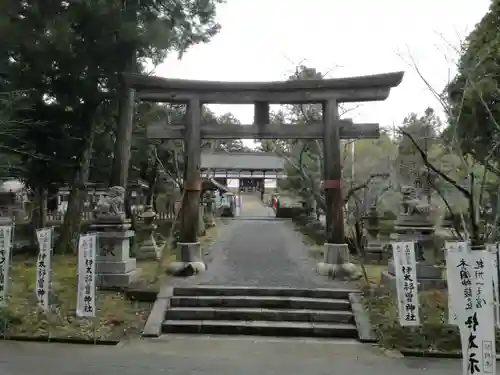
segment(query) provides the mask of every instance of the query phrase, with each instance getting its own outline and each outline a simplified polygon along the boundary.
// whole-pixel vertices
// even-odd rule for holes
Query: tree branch
[[[348,191],[344,199],[344,203],[347,203],[351,197],[352,196],[358,191],[366,188],[369,186],[373,179],[381,177],[386,177],[390,176],[386,173],[375,173],[377,174],[372,174],[365,182],[365,183],[358,185],[348,190]]]
[[[431,185],[433,188],[438,194],[443,201],[449,212],[453,219],[456,216],[451,206],[446,198],[439,188],[431,181]],[[456,221],[452,219],[454,228],[460,240],[464,240],[460,230],[459,226],[454,222]]]
[[[426,166],[438,175],[444,180],[452,185],[459,191],[468,199],[472,198],[471,197],[471,192],[459,185],[457,181],[454,180],[448,176],[443,172],[433,165],[428,159],[428,157],[424,150],[421,148],[411,134],[410,134],[401,128],[398,130],[405,136],[409,138],[413,145],[417,150]]]

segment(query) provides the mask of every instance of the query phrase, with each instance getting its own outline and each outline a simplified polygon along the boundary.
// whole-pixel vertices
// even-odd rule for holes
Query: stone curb
[[[158,290],[144,288],[142,289],[131,289],[123,287],[109,287],[105,288],[100,288],[101,291],[107,291],[123,293],[127,299],[142,302],[155,302],[158,294]]]
[[[359,341],[363,343],[377,343],[377,339],[375,334],[372,328],[369,316],[362,303],[360,293],[349,293],[348,297],[351,305],[351,309],[353,313],[356,326],[358,333]]]
[[[120,340],[100,340],[72,338],[71,337],[65,338],[55,338],[47,336],[9,336],[2,339],[8,341],[32,342],[49,343],[77,344],[84,345],[92,345],[111,346],[115,346],[119,344]]]
[[[125,293],[126,297],[130,300],[141,302],[155,302],[157,298],[158,294],[158,291],[152,290],[127,290],[129,291],[125,291]]]
[[[148,338],[159,337],[162,333],[162,324],[165,319],[166,312],[170,305],[170,299],[173,295],[173,287],[165,286],[159,292],[150,313],[142,333],[142,337],[150,337]]]
[[[428,351],[424,351],[408,349],[400,349],[399,352],[405,357],[418,357],[425,358],[448,359],[462,359],[462,353],[458,352],[450,352]],[[496,354],[496,360],[499,361],[500,359],[500,355]]]

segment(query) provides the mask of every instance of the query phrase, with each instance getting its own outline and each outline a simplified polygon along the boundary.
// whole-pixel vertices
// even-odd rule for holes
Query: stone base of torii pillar
[[[350,256],[348,246],[347,244],[336,244],[326,243],[323,262],[317,262],[316,269],[319,274],[324,276],[328,276],[335,279],[346,280],[357,280],[361,278],[362,274],[355,264],[350,262]]]
[[[187,277],[203,272],[207,269],[206,264],[203,262],[201,245],[199,241],[195,243],[178,243],[174,253],[176,260],[169,263],[166,267],[166,272],[174,276]]]

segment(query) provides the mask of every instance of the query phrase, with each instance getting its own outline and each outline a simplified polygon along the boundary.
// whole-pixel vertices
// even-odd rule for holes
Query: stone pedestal
[[[384,252],[384,244],[379,240],[380,224],[381,217],[378,214],[376,205],[372,205],[369,210],[367,215],[362,218],[366,223],[366,235],[368,240],[366,245],[364,249],[364,261],[368,263],[374,263],[379,264],[383,262],[385,263],[389,258],[387,251]]]
[[[194,243],[178,243],[174,253],[176,260],[169,263],[166,268],[166,272],[175,276],[180,276],[185,277],[197,274],[206,270],[206,266],[203,260],[200,242]]]
[[[98,251],[96,259],[97,286],[104,289],[108,287],[126,287],[138,281],[141,275],[141,270],[136,268],[136,259],[130,257],[130,238],[134,236],[134,231],[130,230],[130,224],[126,222],[120,223],[108,223],[96,222],[90,228],[98,233]]]
[[[369,263],[378,263],[376,264],[386,263],[390,257],[388,252],[384,250],[384,244],[377,239],[369,239],[367,244],[365,248],[365,261]]]
[[[434,289],[447,289],[447,282],[442,277],[442,270],[438,267],[423,263],[417,262],[416,272],[419,291]],[[388,265],[388,269],[381,274],[381,283],[392,291],[396,292],[396,282],[394,261],[392,259]]]
[[[141,244],[136,254],[136,260],[152,260],[159,259],[160,255],[160,247],[156,243],[155,239],[153,235],[148,235],[144,241]]]
[[[362,277],[361,273],[354,264],[350,262],[350,256],[347,244],[334,244],[326,243],[326,250],[324,253],[324,261],[317,263],[317,271],[320,275],[327,276],[337,279],[341,279],[356,280]]]

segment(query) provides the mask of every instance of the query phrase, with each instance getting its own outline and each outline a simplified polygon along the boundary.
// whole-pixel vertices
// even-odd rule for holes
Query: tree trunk
[[[42,187],[36,187],[34,190],[34,194],[33,198],[34,202],[33,209],[33,213],[31,218],[31,222],[32,230],[33,235],[31,239],[31,244],[38,247],[36,232],[37,229],[43,228],[46,224],[47,218],[46,216],[47,212],[46,207],[47,191]]]
[[[127,185],[129,167],[131,155],[131,141],[133,126],[135,91],[127,87],[122,77],[120,82],[118,102],[118,120],[113,163],[111,173],[111,186],[121,186],[126,189]],[[117,71],[132,73],[137,72],[137,55],[135,47],[129,44],[123,52],[123,65],[117,67]],[[137,14],[139,3],[137,0],[122,0],[122,11],[125,21],[130,23],[136,30],[137,26]]]
[[[86,130],[83,139],[77,167],[72,181],[70,185],[70,192],[68,198],[68,205],[61,228],[60,235],[56,245],[56,252],[63,253],[77,252],[78,242],[80,233],[81,217],[83,206],[87,193],[86,185],[88,182],[94,138],[94,119],[97,109],[97,103],[90,103],[83,106],[82,111],[81,124]]]
[[[146,196],[146,205],[150,205],[154,207],[155,202],[154,201],[154,189],[156,182],[158,178],[158,162],[155,162],[153,169],[149,176],[147,183],[148,183],[148,190]]]
[[[110,186],[121,186],[125,188],[127,187],[128,174],[131,154],[131,142],[133,126],[134,104],[134,99],[135,95],[133,90],[129,89],[122,83],[120,90],[118,110],[119,110],[119,115],[116,134],[116,138],[114,150],[114,156],[112,168]]]

